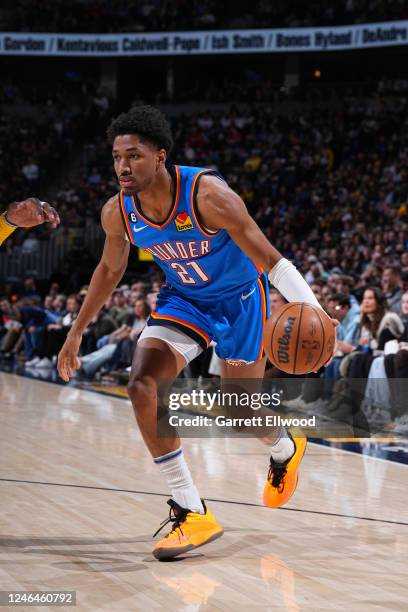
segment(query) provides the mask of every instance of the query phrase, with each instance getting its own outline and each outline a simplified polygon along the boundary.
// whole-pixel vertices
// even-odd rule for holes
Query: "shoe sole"
[[[223,535],[224,531],[225,530],[221,529],[222,530],[214,534],[208,539],[204,542],[198,545],[189,544],[181,548],[180,547],[174,548],[161,548],[151,551],[154,557],[159,560],[164,560],[171,559],[179,555],[196,549],[202,546],[214,541]]]

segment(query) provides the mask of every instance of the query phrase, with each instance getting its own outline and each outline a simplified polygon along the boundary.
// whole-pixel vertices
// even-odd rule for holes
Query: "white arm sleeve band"
[[[282,257],[270,271],[268,276],[269,280],[289,302],[305,302],[316,306],[322,308],[312,290],[303,277],[289,260]]]

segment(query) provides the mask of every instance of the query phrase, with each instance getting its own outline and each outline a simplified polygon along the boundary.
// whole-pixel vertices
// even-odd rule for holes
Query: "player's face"
[[[157,172],[165,158],[165,154],[164,150],[159,150],[151,144],[141,140],[139,136],[135,134],[128,134],[115,137],[112,153],[114,162],[114,167],[122,190],[126,193],[137,193],[147,189],[153,184],[156,177]]]

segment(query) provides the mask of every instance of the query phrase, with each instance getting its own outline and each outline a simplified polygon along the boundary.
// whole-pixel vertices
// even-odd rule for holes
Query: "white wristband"
[[[268,275],[269,280],[285,298],[288,302],[306,302],[322,309],[322,307],[308,284],[296,268],[288,259],[281,258],[270,271]]]

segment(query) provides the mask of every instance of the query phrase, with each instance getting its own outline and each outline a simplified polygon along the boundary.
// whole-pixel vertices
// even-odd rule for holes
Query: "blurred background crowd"
[[[55,204],[63,222],[56,231],[44,226],[14,233],[0,249],[0,358],[14,359],[35,371],[55,368],[56,356],[80,307],[104,241],[99,222],[101,207],[118,189],[105,136],[106,128],[113,116],[139,102],[156,103],[168,114],[176,144],[169,162],[216,168],[245,202],[251,214],[274,245],[299,268],[328,312],[340,321],[338,353],[330,366],[318,375],[326,381],[326,403],[334,386],[343,378],[395,378],[408,376],[408,83],[402,68],[407,61],[405,47],[388,50],[361,52],[357,63],[355,53],[310,55],[288,59],[284,56],[243,56],[218,58],[126,59],[116,66],[116,86],[109,88],[103,76],[113,65],[100,60],[30,58],[30,71],[21,69],[28,59],[2,57],[2,87],[0,93],[0,201],[2,205],[34,194]],[[1,3],[0,31],[98,31],[98,24],[110,24],[111,31],[128,31],[188,29],[326,25],[407,18],[405,2],[350,0],[346,2],[258,2],[255,9],[245,0],[238,3],[193,2],[159,3],[149,0],[130,7],[125,2],[73,1],[68,15],[61,1],[43,1],[39,7],[23,0]],[[135,251],[121,285],[86,331],[81,349],[80,375],[90,380],[110,377],[125,383],[137,339],[156,301],[163,279],[157,268]],[[205,377],[220,372],[211,349],[192,364],[189,375]],[[271,304],[276,308],[283,300],[271,287]],[[366,392],[374,406],[379,401],[368,382]],[[400,403],[390,401],[395,407],[392,419],[401,419]],[[297,81],[286,77],[289,71],[297,72]],[[268,376],[280,376],[270,366]]]
[[[404,0],[334,0],[329,3],[323,3],[319,0],[313,0],[307,3],[296,0],[264,0],[254,3],[247,0],[230,0],[220,3],[215,0],[177,0],[172,2],[156,0],[143,0],[130,6],[125,0],[112,0],[108,3],[103,0],[72,0],[68,12],[63,0],[42,0],[40,4],[35,6],[28,0],[3,0],[0,12],[0,29],[4,31],[59,32],[99,32],[108,30],[112,32],[123,31],[201,30],[208,29],[290,27],[301,27],[317,25],[336,25],[371,22],[407,18],[408,10]]]

